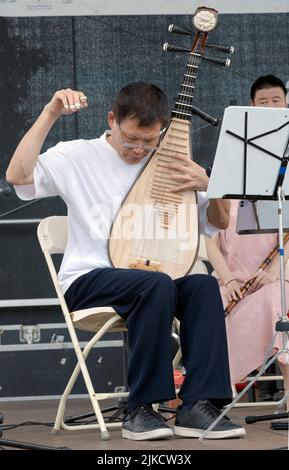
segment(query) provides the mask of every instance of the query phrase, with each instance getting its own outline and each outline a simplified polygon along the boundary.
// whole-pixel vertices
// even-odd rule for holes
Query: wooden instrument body
[[[186,275],[191,269],[197,257],[199,241],[197,194],[193,191],[184,191],[179,193],[171,192],[171,188],[179,184],[170,179],[170,170],[167,166],[173,162],[176,153],[184,155],[189,159],[191,158],[191,123],[174,117],[162,140],[161,144],[148,161],[137,180],[127,195],[113,224],[109,244],[109,256],[113,266],[121,268],[134,268],[165,272],[173,278],[177,278]]]
[[[218,13],[215,9],[204,7],[198,7],[193,16],[193,24],[197,31],[194,36],[192,46],[178,96],[173,110],[171,122],[161,142],[159,149],[154,152],[126,197],[111,228],[111,235],[108,246],[109,257],[113,266],[121,268],[133,268],[165,272],[173,278],[182,277],[190,272],[197,258],[199,242],[199,232],[197,194],[193,191],[172,192],[172,188],[180,185],[171,176],[172,169],[168,165],[175,160],[176,153],[192,159],[191,142],[191,118],[196,109],[193,105],[193,99],[197,73],[202,60],[228,67],[230,60],[204,56],[208,34],[216,27],[218,20]],[[232,46],[213,44],[207,46],[224,53],[233,53]],[[169,31],[187,35],[192,35],[189,31],[170,24]],[[187,49],[165,43],[164,50],[188,51]],[[216,120],[202,112],[201,116],[212,124]]]

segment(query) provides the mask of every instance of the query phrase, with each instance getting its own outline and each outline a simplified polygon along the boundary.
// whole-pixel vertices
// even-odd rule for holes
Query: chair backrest
[[[68,309],[64,297],[62,290],[60,286],[56,270],[51,255],[56,254],[63,254],[67,245],[68,233],[67,216],[51,216],[42,220],[39,224],[37,230],[37,234],[40,245],[47,263],[48,268],[57,294],[60,302],[61,307],[65,316],[69,315]]]
[[[44,219],[39,223],[37,231],[39,242],[43,252],[47,251],[51,254],[59,254],[64,253],[67,244],[68,236],[68,220],[67,216],[52,216]]]
[[[51,216],[44,219],[39,223],[37,231],[38,238],[59,300],[65,318],[68,323],[68,327],[71,333],[70,321],[73,321],[74,325],[79,329],[90,331],[99,331],[106,322],[112,320],[112,315],[117,317],[111,327],[111,331],[122,331],[126,330],[124,321],[118,316],[113,308],[108,306],[89,308],[73,312],[69,312],[60,284],[58,278],[52,257],[53,254],[63,254],[67,245],[68,235],[68,220],[67,216]]]

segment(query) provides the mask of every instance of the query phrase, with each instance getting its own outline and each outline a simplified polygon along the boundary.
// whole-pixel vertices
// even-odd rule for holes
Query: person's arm
[[[206,170],[195,162],[182,155],[175,154],[176,162],[170,164],[169,166],[171,170],[175,170],[179,173],[172,173],[172,179],[181,184],[176,188],[172,188],[172,192],[178,192],[186,190],[207,191],[209,180],[209,178],[206,173]],[[209,205],[207,210],[208,222],[215,227],[221,229],[225,229],[228,227],[230,218],[230,200],[214,199],[209,200]]]
[[[238,300],[238,297],[242,299],[241,289],[240,291],[241,286],[239,282],[234,278],[233,274],[229,268],[223,255],[220,249],[219,242],[219,237],[217,236],[213,238],[207,237],[205,236],[206,247],[208,258],[212,266],[222,281],[226,288],[226,292],[228,301],[234,300]]]
[[[56,92],[50,102],[44,108],[42,112],[34,124],[24,136],[16,149],[7,169],[6,176],[7,181],[14,185],[24,185],[33,183],[33,171],[36,165],[38,157],[44,142],[50,130],[58,118],[64,114],[71,114],[81,109],[87,107],[87,102],[84,93],[70,89],[62,90]]]
[[[208,218],[209,223],[214,226],[221,229],[225,229],[228,227],[230,220],[230,201],[225,199],[209,199],[209,205],[207,210]]]
[[[259,270],[250,278],[255,279],[251,287],[252,290],[257,290],[263,286],[270,283],[274,282],[280,279],[280,262],[278,253],[273,259],[269,265],[265,270]],[[284,262],[285,266],[288,261],[289,257],[289,241],[284,246]]]

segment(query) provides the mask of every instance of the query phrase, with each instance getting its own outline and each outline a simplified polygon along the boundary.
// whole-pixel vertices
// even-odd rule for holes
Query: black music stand
[[[230,107],[225,110],[223,122],[214,163],[207,193],[209,198],[219,198],[259,200],[278,200],[278,210],[276,214],[276,226],[278,221],[280,272],[281,313],[275,327],[275,333],[259,372],[235,398],[203,434],[200,438],[201,441],[230,410],[279,356],[284,353],[289,354],[289,320],[287,316],[285,288],[285,275],[283,233],[283,202],[289,198],[289,173],[287,169],[289,158],[289,110],[282,108]],[[273,348],[277,334],[282,334],[283,348],[278,351],[268,360],[269,355]],[[284,394],[280,406],[285,403],[289,393]],[[270,419],[277,419],[278,415],[273,414]],[[289,414],[282,413],[282,418]]]

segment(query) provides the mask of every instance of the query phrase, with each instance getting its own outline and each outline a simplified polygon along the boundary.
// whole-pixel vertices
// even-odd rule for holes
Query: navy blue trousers
[[[221,406],[231,401],[231,394],[224,312],[217,282],[213,276],[197,274],[173,280],[166,274],[132,269],[103,268],[94,270],[78,278],[68,289],[65,296],[70,311],[98,306],[111,306],[126,320],[128,331],[128,373],[127,382],[129,390],[128,408],[132,409],[137,405],[162,402],[175,398],[175,390],[173,378],[172,361],[171,329],[174,315],[180,320],[180,334],[183,362],[187,374],[179,394],[185,405],[200,399],[208,399],[217,405]]]

